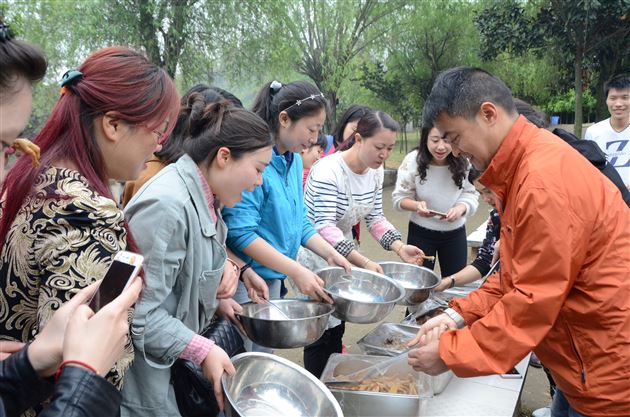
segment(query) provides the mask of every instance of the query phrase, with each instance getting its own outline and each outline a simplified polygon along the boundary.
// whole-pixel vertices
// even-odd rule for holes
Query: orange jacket
[[[500,273],[493,275],[482,287],[465,298],[452,301],[451,306],[463,316],[468,326],[462,329],[445,333],[440,340],[440,356],[457,375],[464,377],[506,372],[532,349],[551,371],[558,386],[574,409],[589,416],[630,416],[630,209],[625,205],[617,188],[580,154],[554,135],[529,123],[521,116],[505,138],[480,181],[497,193],[501,218]]]

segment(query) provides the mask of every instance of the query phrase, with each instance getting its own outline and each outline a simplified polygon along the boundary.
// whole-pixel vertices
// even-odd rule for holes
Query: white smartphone
[[[143,262],[143,256],[138,254],[126,251],[120,251],[115,256],[112,263],[91,300],[89,304],[90,308],[95,312],[113,300],[126,289],[141,270]]]
[[[507,373],[499,375],[503,378],[508,379],[518,379],[522,378],[522,375],[515,368],[510,369]]]

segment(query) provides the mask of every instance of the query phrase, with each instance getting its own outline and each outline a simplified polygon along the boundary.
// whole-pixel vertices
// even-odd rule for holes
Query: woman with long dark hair
[[[395,190],[392,196],[394,208],[401,211],[411,211],[407,242],[422,249],[427,256],[437,256],[440,263],[440,270],[443,277],[447,277],[461,270],[467,264],[467,248],[465,226],[466,217],[474,214],[478,206],[478,194],[467,178],[470,163],[463,157],[457,157],[452,154],[450,145],[442,138],[437,129],[431,126],[426,126],[421,129],[420,142],[418,148],[407,155],[399,167]],[[436,260],[428,260],[424,266],[433,269]]]

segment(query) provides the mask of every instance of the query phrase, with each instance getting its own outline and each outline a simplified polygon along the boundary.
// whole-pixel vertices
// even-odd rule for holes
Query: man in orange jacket
[[[446,71],[439,76],[425,105],[424,123],[435,125],[452,147],[454,154],[466,156],[477,169],[485,171],[479,180],[497,195],[497,204],[502,222],[500,255],[502,271],[491,276],[482,287],[465,298],[451,301],[449,310],[425,324],[410,345],[420,341],[422,347],[410,350],[409,362],[415,369],[434,375],[452,369],[457,376],[468,377],[507,372],[531,350],[549,367],[558,387],[552,406],[552,416],[630,416],[630,213],[617,188],[580,154],[552,133],[531,124],[516,112],[510,90],[501,80],[480,69],[460,67]]]

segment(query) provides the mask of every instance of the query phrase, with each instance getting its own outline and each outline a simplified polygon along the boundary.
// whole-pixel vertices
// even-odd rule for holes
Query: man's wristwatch
[[[444,312],[446,314],[452,319],[454,320],[458,329],[465,327],[465,322],[462,316],[455,310],[451,308],[447,308]]]

